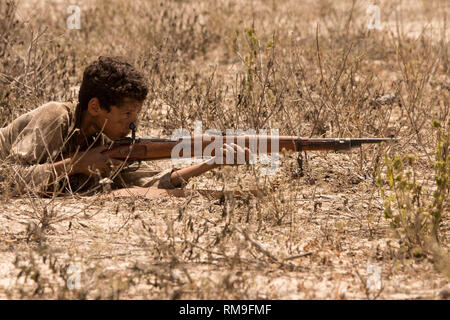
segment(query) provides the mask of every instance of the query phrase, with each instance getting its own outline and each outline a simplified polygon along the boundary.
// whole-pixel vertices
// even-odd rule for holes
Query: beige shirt
[[[0,129],[0,158],[2,165],[0,171],[0,180],[9,181],[9,186],[14,193],[61,191],[68,190],[77,191],[89,189],[98,184],[100,178],[92,176],[74,175],[69,178],[65,176],[56,177],[56,173],[52,164],[62,160],[64,154],[76,152],[81,147],[75,142],[78,134],[81,117],[81,113],[74,103],[49,102],[21,116],[5,127]],[[145,187],[173,188],[169,178],[173,169],[164,171],[140,170],[128,173],[124,171],[115,177],[113,187],[127,187],[131,185]],[[89,143],[94,146],[105,145],[111,141],[101,133],[98,137],[92,137]]]

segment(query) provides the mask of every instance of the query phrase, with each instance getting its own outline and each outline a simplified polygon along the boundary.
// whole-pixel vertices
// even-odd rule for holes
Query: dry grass
[[[85,65],[101,54],[124,55],[145,72],[151,88],[141,120],[139,135],[170,136],[174,129],[184,127],[192,132],[194,121],[201,120],[204,129],[279,129],[281,134],[331,137],[396,136],[401,142],[394,146],[365,147],[347,154],[311,153],[305,155],[305,175],[296,176],[296,158],[283,154],[277,176],[262,176],[259,167],[223,169],[192,180],[187,188],[213,187],[217,189],[264,188],[270,191],[266,198],[210,200],[203,196],[147,200],[130,198],[109,200],[71,195],[65,198],[40,199],[33,197],[13,198],[3,192],[0,203],[0,298],[138,299],[434,299],[449,279],[448,165],[449,105],[449,72],[447,19],[449,8],[447,1],[380,1],[382,30],[367,30],[367,1],[158,1],[86,1],[81,7],[81,30],[66,29],[68,1],[22,1],[17,9],[10,0],[0,2],[0,125],[47,101],[73,99],[71,88],[78,85]],[[392,205],[393,213],[422,215],[440,205],[433,198],[438,174],[448,177],[440,191],[441,214],[418,222],[435,230],[415,229],[421,240],[415,244],[404,231],[411,225],[400,224],[394,230],[385,216],[385,199],[400,192],[406,207]],[[416,160],[410,165],[417,177],[414,183],[421,186],[421,195],[389,185],[389,158],[413,154]],[[367,286],[371,265],[381,268],[382,287],[375,290]],[[80,270],[80,289],[69,289],[68,284]],[[435,148],[440,144],[444,164],[436,168]],[[433,119],[441,124],[440,130],[432,129]],[[170,166],[170,161],[151,164],[160,167]],[[8,166],[1,169],[8,177]]]

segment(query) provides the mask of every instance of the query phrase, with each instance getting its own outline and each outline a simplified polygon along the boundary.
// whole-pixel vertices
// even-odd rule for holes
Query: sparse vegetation
[[[18,177],[8,163],[0,163],[0,253],[1,257],[0,298],[106,299],[435,299],[449,280],[449,131],[450,126],[447,18],[450,4],[443,0],[415,2],[380,1],[382,30],[367,29],[367,1],[268,1],[153,1],[97,0],[81,4],[81,30],[70,30],[66,28],[67,1],[42,2],[5,0],[0,3],[0,125],[4,125],[21,114],[51,100],[73,100],[85,65],[102,54],[123,55],[146,74],[150,90],[140,121],[138,135],[169,137],[175,129],[183,127],[193,133],[194,121],[202,121],[203,129],[279,129],[280,134],[313,137],[370,137],[396,135],[398,145],[369,146],[349,153],[303,153],[303,175],[298,174],[296,155],[280,154],[280,168],[275,176],[262,175],[261,166],[224,168],[192,180],[186,188],[226,190],[263,189],[269,195],[261,198],[227,196],[219,200],[201,196],[162,199],[85,197],[75,194],[40,199],[29,190],[20,198],[12,196],[5,186]],[[381,268],[382,289],[373,290],[368,284],[371,264]],[[68,288],[67,283],[79,276],[80,288]],[[172,166],[169,160],[149,164],[161,168]]]

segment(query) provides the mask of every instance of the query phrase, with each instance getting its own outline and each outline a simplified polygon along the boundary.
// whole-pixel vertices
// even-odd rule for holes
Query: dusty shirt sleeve
[[[141,169],[134,172],[122,172],[114,181],[117,187],[130,187],[134,186],[143,187],[153,187],[167,189],[174,189],[175,187],[171,182],[171,173],[178,169],[168,169],[160,171]]]
[[[55,180],[56,174],[54,170],[53,163],[60,156],[69,122],[69,116],[65,107],[58,104],[49,103],[20,118],[13,122],[11,126],[6,128],[8,130],[7,135],[10,140],[10,152],[7,160],[11,163],[11,167],[14,178],[15,189],[20,192],[35,191],[40,192],[45,191],[49,188],[51,181]]]

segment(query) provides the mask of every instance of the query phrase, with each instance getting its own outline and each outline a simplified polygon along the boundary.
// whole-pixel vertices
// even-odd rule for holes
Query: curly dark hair
[[[147,95],[148,91],[143,75],[124,59],[120,57],[100,56],[97,60],[88,65],[84,71],[82,83],[79,92],[79,104],[82,110],[86,110],[90,100],[95,97],[99,99],[100,106],[109,112],[112,105],[120,106],[125,98],[131,98],[140,101],[144,101]]]

